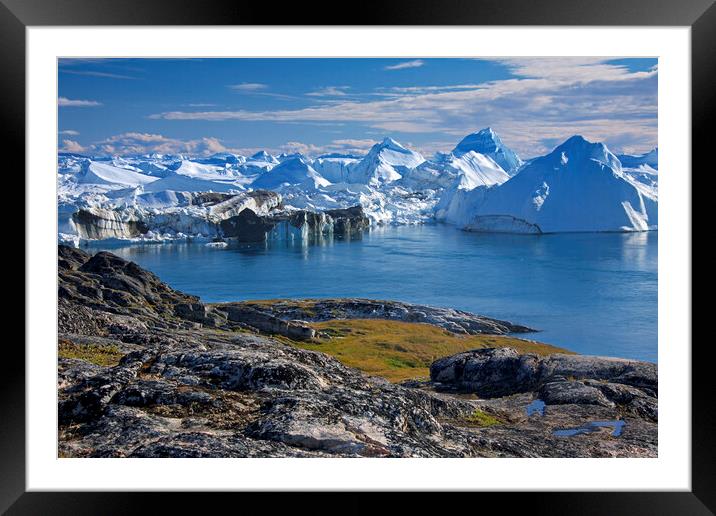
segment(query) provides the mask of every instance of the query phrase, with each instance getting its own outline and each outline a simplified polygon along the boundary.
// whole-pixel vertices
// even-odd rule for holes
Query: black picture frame
[[[347,16],[351,25],[452,25],[691,26],[692,62],[692,167],[708,174],[707,160],[713,152],[708,137],[714,125],[716,62],[716,7],[713,0],[554,0],[529,2],[517,0],[453,0],[432,3],[426,0],[400,0],[373,6],[360,4]],[[0,16],[2,89],[1,130],[14,170],[24,170],[25,126],[25,30],[27,26],[100,25],[342,25],[337,3],[322,2],[281,4],[254,2],[175,0],[0,0]],[[630,492],[517,494],[475,493],[468,495],[481,497],[474,510],[491,501],[505,507],[505,500],[495,499],[509,497],[509,508],[523,507],[533,513],[570,514],[713,514],[716,509],[716,469],[714,405],[710,398],[713,388],[708,342],[692,345],[692,490],[688,492]],[[125,514],[149,507],[148,503],[161,496],[162,510],[191,510],[193,503],[207,511],[206,501],[190,500],[185,494],[113,493],[25,493],[25,353],[15,339],[8,339],[3,350],[5,367],[0,375],[2,416],[0,420],[0,511],[17,514]],[[369,495],[354,493],[342,505],[341,512],[365,512],[376,505]],[[401,503],[401,512],[427,509],[428,497],[415,494]],[[300,495],[292,503],[295,509],[304,505],[321,510],[308,496]],[[241,493],[243,507],[269,502]],[[231,494],[211,495],[217,511],[220,502]],[[690,330],[684,328],[684,342],[671,344],[689,347]],[[18,186],[31,195],[31,185]],[[337,507],[326,506],[334,513]]]

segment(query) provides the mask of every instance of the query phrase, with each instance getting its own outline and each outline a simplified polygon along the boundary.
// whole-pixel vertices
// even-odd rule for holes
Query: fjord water
[[[657,361],[657,233],[585,233],[534,235],[484,234],[463,232],[447,225],[433,224],[418,226],[380,227],[351,240],[328,239],[315,243],[270,241],[264,244],[238,244],[224,248],[207,247],[204,243],[161,244],[93,247],[90,252],[105,248],[150,270],[174,288],[199,296],[205,302],[282,298],[351,297],[398,300],[461,309],[526,325],[542,331],[522,336],[564,347],[580,353]]]

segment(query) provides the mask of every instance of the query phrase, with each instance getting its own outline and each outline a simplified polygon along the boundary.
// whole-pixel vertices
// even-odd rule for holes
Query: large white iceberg
[[[437,218],[473,231],[533,233],[600,231],[638,231],[656,229],[658,224],[658,205],[655,191],[643,187],[624,172],[618,158],[601,143],[593,143],[574,135],[547,155],[530,161],[513,177],[501,185],[490,187],[480,187],[454,195],[446,202],[441,202],[436,213]]]

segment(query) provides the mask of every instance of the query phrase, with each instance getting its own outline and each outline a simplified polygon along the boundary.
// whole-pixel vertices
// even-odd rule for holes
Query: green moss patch
[[[468,426],[484,427],[488,427],[496,425],[502,424],[502,421],[490,414],[479,409],[476,409],[473,413],[468,416],[464,418],[464,421],[470,425]]]
[[[71,341],[62,339],[58,343],[58,354],[59,358],[81,359],[94,364],[102,366],[112,366],[117,365],[124,354],[114,345],[79,344]]]

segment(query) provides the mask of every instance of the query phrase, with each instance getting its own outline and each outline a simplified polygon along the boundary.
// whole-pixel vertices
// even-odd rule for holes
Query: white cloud
[[[243,83],[231,85],[227,86],[234,91],[243,95],[262,96],[275,98],[283,100],[291,100],[296,98],[296,97],[289,95],[267,91],[270,87],[266,84],[260,83],[248,83]]]
[[[336,153],[361,155],[366,153],[377,141],[370,139],[336,139],[324,145],[318,145],[292,141],[280,147],[280,151],[285,152],[299,152],[304,155],[313,157],[325,154]]]
[[[218,138],[212,137],[207,137],[185,140],[173,138],[158,134],[135,132],[128,132],[112,136],[87,146],[83,150],[98,154],[121,155],[156,153],[170,154],[208,155],[219,152],[233,152],[235,151],[224,146]]]
[[[76,136],[80,134],[78,131],[74,130],[63,130],[58,133],[62,135]]]
[[[332,141],[329,147],[334,150],[353,151],[357,150],[360,151],[368,151],[371,147],[377,143],[375,140],[369,139],[337,139]]]
[[[455,85],[427,86],[396,87],[382,88],[383,92],[378,92],[374,95],[385,96],[395,96],[405,94],[421,94],[435,92],[441,92],[472,89],[480,87],[480,84],[459,84]]]
[[[78,75],[97,77],[104,78],[123,79],[137,79],[131,76],[106,72],[83,70],[74,70],[62,69],[61,72],[64,73]]]
[[[63,107],[89,107],[100,106],[103,105],[99,102],[91,100],[85,100],[69,99],[65,97],[58,97],[58,106]]]
[[[318,97],[331,96],[346,96],[347,94],[345,90],[349,90],[349,86],[331,86],[323,88],[305,94],[308,96],[314,96]]]
[[[87,149],[76,141],[68,139],[63,140],[63,145],[60,149],[60,151],[67,152],[79,153],[83,152]]]
[[[383,70],[398,70],[402,69],[422,67],[425,63],[423,60],[417,59],[416,60],[406,61],[393,65],[385,66]]]
[[[584,82],[603,80],[630,80],[640,77],[646,77],[656,73],[656,67],[649,71],[641,72],[630,72],[626,66],[607,63],[611,58],[587,57],[557,57],[553,58],[500,58],[490,60],[501,63],[511,69],[512,73],[519,76],[529,78],[545,78],[553,81]]]
[[[201,140],[204,148],[203,152],[210,153],[214,153],[225,152],[229,150],[220,142],[220,140],[214,137],[205,137]]]
[[[435,125],[420,121],[404,121],[394,120],[396,121],[375,122],[370,126],[376,128],[389,132],[416,133],[436,132],[443,131],[444,133],[444,129]]]
[[[268,88],[268,85],[260,83],[248,83],[243,83],[231,85],[227,86],[232,89],[237,91],[248,92],[252,92],[264,90]]]
[[[322,147],[317,145],[302,143],[303,142],[290,141],[280,147],[280,152],[293,153],[299,153],[308,156],[322,154]]]

